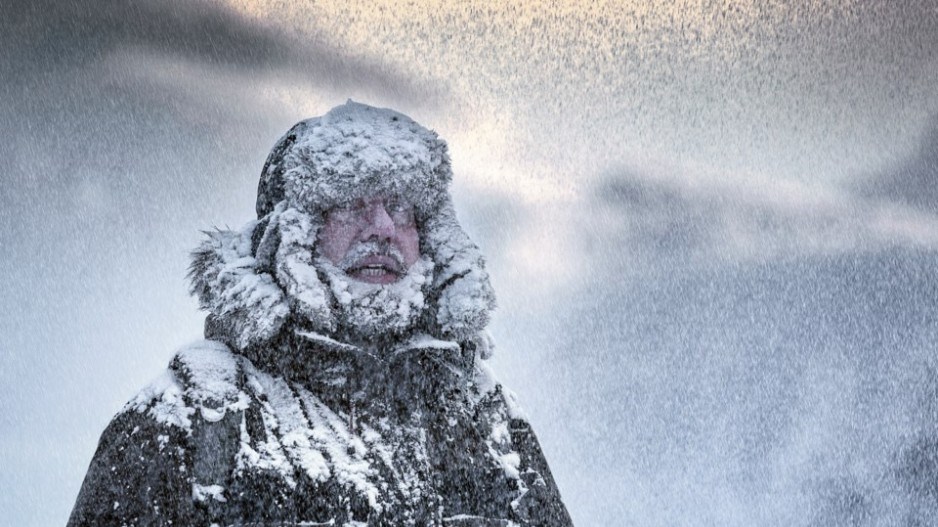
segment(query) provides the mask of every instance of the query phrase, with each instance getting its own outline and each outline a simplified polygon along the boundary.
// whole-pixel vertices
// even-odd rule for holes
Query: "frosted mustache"
[[[351,248],[338,264],[337,267],[343,271],[348,271],[360,266],[361,260],[367,257],[374,256],[388,256],[394,260],[399,270],[404,270],[404,259],[402,254],[398,249],[387,242],[382,242],[366,241],[358,244]]]

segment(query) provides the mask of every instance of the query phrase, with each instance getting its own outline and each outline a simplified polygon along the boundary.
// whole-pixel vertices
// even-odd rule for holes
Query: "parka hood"
[[[190,270],[191,292],[198,297],[201,308],[209,312],[210,322],[236,350],[266,344],[283,331],[301,329],[329,336],[337,329],[336,303],[325,279],[315,265],[317,238],[326,210],[363,196],[388,194],[404,196],[414,204],[417,213],[421,253],[433,263],[432,278],[424,290],[424,311],[415,330],[437,338],[459,342],[478,341],[496,303],[481,253],[459,225],[447,188],[453,176],[445,141],[402,114],[349,101],[320,117],[300,122],[277,142],[264,165],[258,189],[257,218],[238,231],[220,230],[206,233],[207,237],[192,254]]]

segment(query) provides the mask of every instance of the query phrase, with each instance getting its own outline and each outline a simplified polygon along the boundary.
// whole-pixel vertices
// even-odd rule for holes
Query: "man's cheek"
[[[400,251],[405,261],[406,266],[409,267],[419,258],[419,236],[415,228],[400,231],[395,239],[397,247]]]

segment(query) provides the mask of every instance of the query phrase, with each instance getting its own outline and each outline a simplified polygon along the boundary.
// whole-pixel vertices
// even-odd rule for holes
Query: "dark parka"
[[[118,525],[466,525],[571,525],[535,436],[526,420],[515,412],[501,387],[476,363],[477,351],[430,340],[413,347],[400,347],[388,363],[340,346],[296,336],[288,344],[318,358],[313,371],[274,360],[253,362],[216,341],[199,342],[181,350],[172,361],[168,374],[131,401],[104,432],[71,517],[69,526]]]

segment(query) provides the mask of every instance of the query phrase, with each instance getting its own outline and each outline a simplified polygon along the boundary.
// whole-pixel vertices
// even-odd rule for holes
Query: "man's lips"
[[[359,280],[372,283],[384,284],[393,282],[399,279],[404,273],[400,264],[392,257],[385,255],[371,255],[363,258],[358,261],[352,266],[346,270],[347,274]]]

